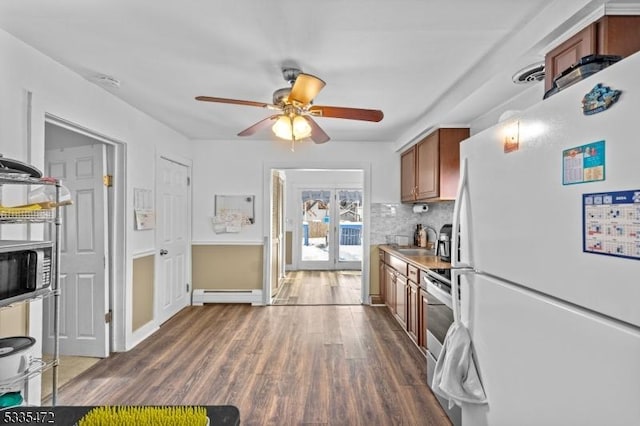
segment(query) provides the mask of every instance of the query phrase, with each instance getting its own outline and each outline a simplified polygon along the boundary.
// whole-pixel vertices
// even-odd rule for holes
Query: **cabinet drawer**
[[[408,264],[407,267],[408,275],[407,275],[410,280],[417,284],[419,283],[419,272],[418,268],[412,265]]]
[[[407,263],[404,261],[394,256],[387,254],[387,264],[388,264],[394,269],[400,273],[405,276],[407,276]]]

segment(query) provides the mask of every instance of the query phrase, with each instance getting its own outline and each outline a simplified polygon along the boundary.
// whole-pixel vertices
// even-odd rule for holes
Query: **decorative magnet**
[[[582,107],[584,115],[592,115],[604,111],[614,104],[619,98],[622,92],[619,90],[612,89],[608,86],[604,86],[602,83],[598,83],[592,90],[583,97],[582,102]]]

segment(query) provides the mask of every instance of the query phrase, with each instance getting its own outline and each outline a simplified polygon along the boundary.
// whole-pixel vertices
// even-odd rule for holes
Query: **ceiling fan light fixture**
[[[273,126],[272,125],[272,130],[276,136],[282,139],[288,140],[292,140],[292,131],[291,120],[289,116],[283,115],[278,118]]]
[[[293,120],[293,133],[297,139],[301,139],[306,138],[310,136],[312,131],[311,127],[306,119],[302,115],[297,115]]]
[[[383,112],[379,110],[333,106],[314,105],[314,99],[326,84],[323,80],[313,75],[300,72],[298,68],[283,68],[284,79],[290,83],[291,87],[277,89],[273,95],[273,104],[269,103],[208,96],[196,96],[195,100],[210,102],[259,107],[279,111],[240,132],[237,136],[250,136],[270,126],[276,137],[283,140],[291,141],[292,151],[296,141],[300,140],[309,139],[316,144],[322,144],[329,141],[330,137],[326,133],[316,122],[314,117],[320,117],[377,122],[381,121],[383,117]]]
[[[309,137],[312,131],[311,127],[305,118],[300,115],[296,115],[292,118],[287,115],[281,115],[272,127],[272,130],[277,137],[286,140],[300,140]]]

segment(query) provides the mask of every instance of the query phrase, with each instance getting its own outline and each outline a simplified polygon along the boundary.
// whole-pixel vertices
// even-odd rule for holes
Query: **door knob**
[[[167,253],[169,252],[165,249],[162,249],[161,248],[160,253],[161,256],[169,254]]]

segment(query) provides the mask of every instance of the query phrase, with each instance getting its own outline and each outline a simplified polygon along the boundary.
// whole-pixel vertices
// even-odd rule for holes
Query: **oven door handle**
[[[452,301],[451,296],[446,292],[442,290],[426,278],[426,285],[428,293],[431,293],[438,301],[442,303],[449,308],[452,309]]]
[[[424,271],[428,276],[435,280],[442,281],[449,283],[451,283],[447,279],[428,269]]]

